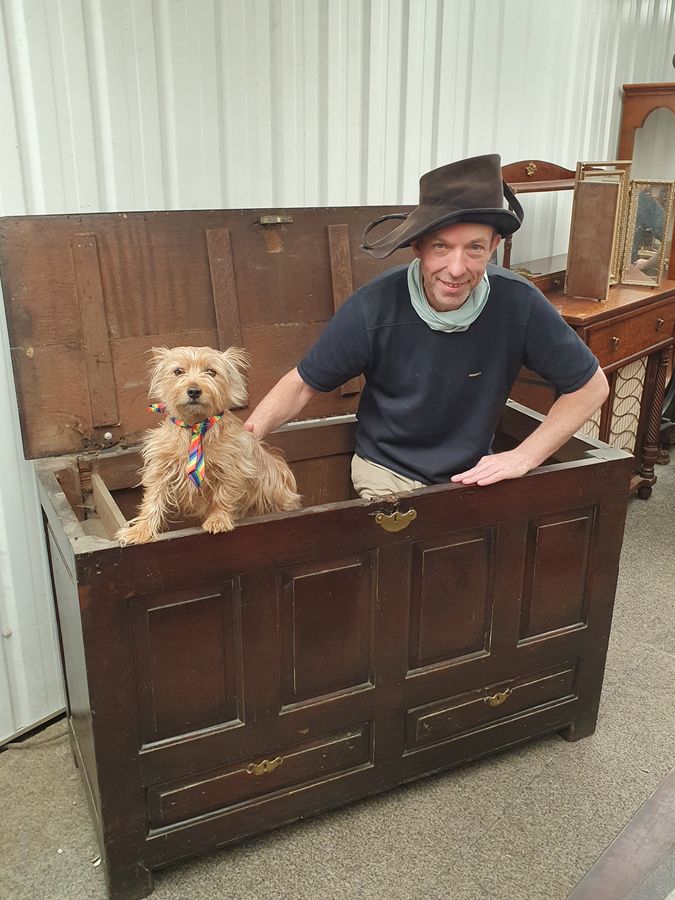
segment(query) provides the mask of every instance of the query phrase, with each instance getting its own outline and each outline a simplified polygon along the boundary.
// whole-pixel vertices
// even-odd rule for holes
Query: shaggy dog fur
[[[247,390],[244,373],[250,361],[245,350],[234,347],[222,352],[203,347],[162,348],[152,349],[154,365],[151,376],[149,396],[164,402],[167,416],[159,426],[146,433],[141,450],[144,461],[141,482],[145,492],[137,516],[116,535],[121,544],[143,543],[153,540],[165,529],[169,516],[201,518],[203,530],[214,533],[233,530],[237,519],[247,515],[299,508],[300,502],[294,477],[279,451],[270,448],[244,429],[241,421],[228,410],[246,404]],[[170,421],[174,417],[191,426],[220,413],[224,416],[207,430],[202,439],[205,467],[203,484],[198,488],[186,474],[191,431]]]

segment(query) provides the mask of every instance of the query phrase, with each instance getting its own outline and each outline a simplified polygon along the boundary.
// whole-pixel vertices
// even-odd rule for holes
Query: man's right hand
[[[244,424],[244,428],[260,440],[265,439],[268,434],[296,416],[303,408],[310,399],[319,393],[304,382],[295,368],[284,376],[260,402]]]

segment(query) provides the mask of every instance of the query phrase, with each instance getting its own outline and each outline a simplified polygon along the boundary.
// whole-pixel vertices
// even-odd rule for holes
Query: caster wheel
[[[648,500],[652,493],[652,486],[644,485],[638,489],[637,493],[639,498],[643,500]]]

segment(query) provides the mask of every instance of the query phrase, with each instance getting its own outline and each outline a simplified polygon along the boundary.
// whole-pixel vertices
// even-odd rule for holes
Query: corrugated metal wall
[[[614,158],[623,82],[671,81],[675,0],[372,0],[0,0],[0,214],[213,207],[345,205],[415,202],[419,173],[462,156],[498,151],[506,163],[524,158],[548,159],[573,168],[576,161]],[[0,626],[13,632],[0,642],[0,740],[55,710],[61,703],[39,521],[30,465],[22,459],[12,387],[0,406],[6,424],[0,444],[3,477],[0,498],[1,577]],[[566,250],[566,227],[553,227],[570,198],[538,197],[514,253],[522,258]],[[11,378],[5,334],[1,349],[3,371]]]

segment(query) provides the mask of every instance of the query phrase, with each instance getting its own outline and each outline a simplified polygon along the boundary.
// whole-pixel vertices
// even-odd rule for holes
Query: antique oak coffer
[[[348,480],[359,379],[307,406],[307,418],[271,436],[288,456],[304,499],[301,510],[245,520],[230,534],[210,535],[185,522],[149,545],[120,547],[113,534],[139,503],[137,439],[157,421],[146,411],[147,350],[154,345],[243,345],[251,352],[250,407],[297,361],[350,290],[406,255],[382,263],[365,256],[357,247],[364,224],[388,209],[335,209],[204,211],[7,218],[0,221],[0,257],[25,451],[36,462],[57,610],[73,751],[90,802],[111,898],[140,898],[152,891],[152,870],[175,861],[556,730],[572,741],[595,730],[625,518],[630,456],[587,438],[573,438],[546,464],[522,479],[483,488],[439,485],[378,502],[355,500]],[[534,429],[541,417],[509,401],[496,434],[496,447],[508,449]]]

